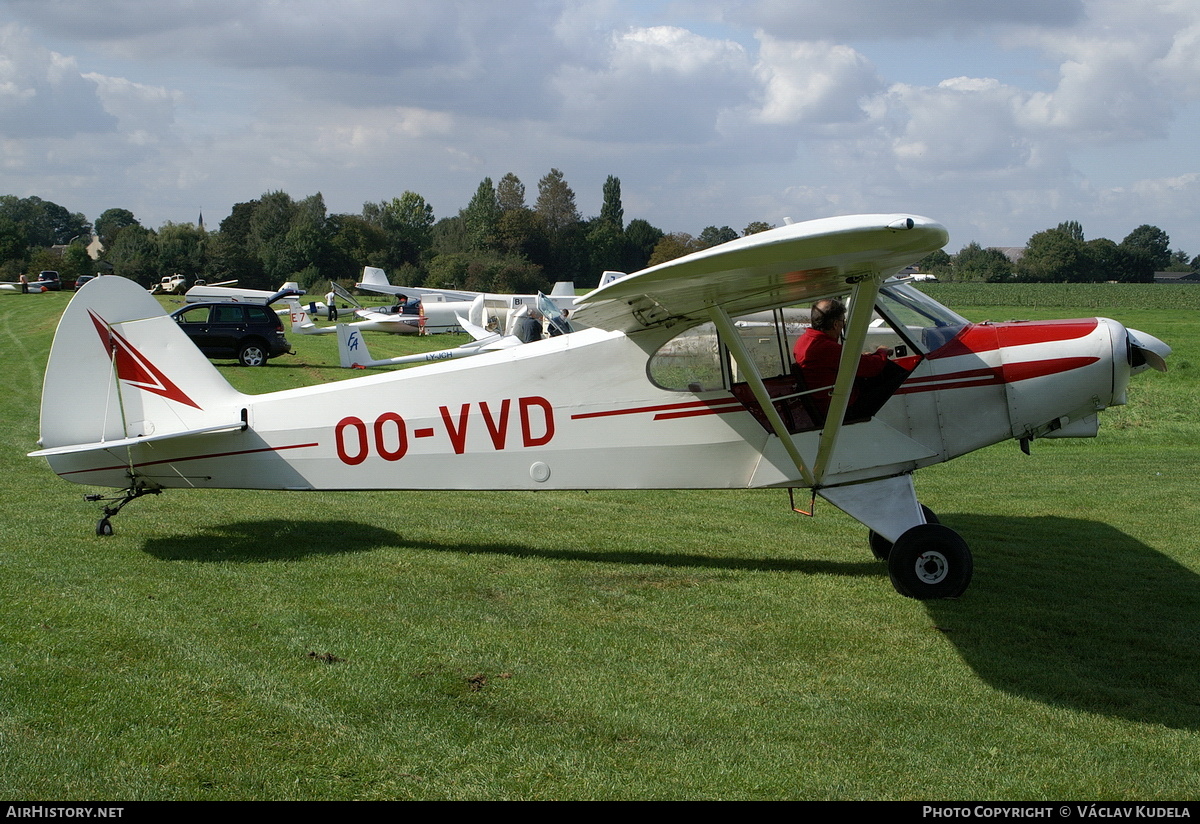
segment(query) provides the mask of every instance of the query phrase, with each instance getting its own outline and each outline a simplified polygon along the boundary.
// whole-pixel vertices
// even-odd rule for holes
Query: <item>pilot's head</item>
[[[824,299],[817,302],[812,306],[810,314],[810,323],[812,328],[822,332],[833,332],[840,322],[844,324],[846,310],[845,306],[839,299]]]

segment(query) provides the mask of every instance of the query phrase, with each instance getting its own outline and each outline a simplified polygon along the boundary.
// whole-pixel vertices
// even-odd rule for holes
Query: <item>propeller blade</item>
[[[1165,359],[1172,351],[1170,346],[1154,336],[1135,329],[1126,329],[1132,349],[1131,354],[1131,364],[1135,372],[1138,368],[1147,365],[1160,372],[1167,372],[1167,365]]]

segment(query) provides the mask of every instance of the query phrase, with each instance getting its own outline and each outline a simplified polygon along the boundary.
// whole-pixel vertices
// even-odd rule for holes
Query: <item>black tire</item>
[[[266,349],[263,345],[254,342],[250,342],[242,345],[239,350],[238,357],[239,363],[243,366],[252,367],[265,365],[268,359]]]
[[[967,588],[973,575],[973,558],[965,541],[953,530],[941,524],[927,523],[910,528],[895,542],[888,559],[889,574],[894,587],[901,595],[920,600],[952,598],[959,597]]]
[[[96,536],[110,536],[114,534],[113,528],[108,518],[103,518],[98,521],[96,528]]]
[[[873,555],[877,560],[887,561],[894,543],[889,541],[885,538],[872,530],[869,532],[868,541]],[[921,508],[925,518],[926,523],[938,524],[940,522],[935,513],[922,503]]]

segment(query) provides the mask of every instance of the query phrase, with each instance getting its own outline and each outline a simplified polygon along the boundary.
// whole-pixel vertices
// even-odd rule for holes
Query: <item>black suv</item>
[[[262,366],[269,359],[292,352],[284,334],[281,319],[267,305],[226,303],[196,303],[177,310],[170,315],[207,357],[217,359],[236,358],[243,366]]]
[[[32,287],[37,287],[37,291],[61,291],[62,285],[58,271],[48,270],[44,270],[39,273],[37,280],[29,285]]]

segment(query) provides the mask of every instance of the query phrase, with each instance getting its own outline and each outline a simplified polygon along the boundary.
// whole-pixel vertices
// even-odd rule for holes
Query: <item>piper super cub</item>
[[[948,242],[946,229],[927,218],[904,215],[862,215],[797,223],[735,240],[613,281],[580,298],[573,319],[589,328],[511,348],[335,383],[251,396],[235,391],[144,291],[126,278],[100,278],[86,285],[66,308],[53,343],[44,386],[39,456],[68,481],[124,490],[107,502],[96,532],[112,534],[111,517],[136,498],[168,488],[244,488],[289,490],[494,489],[808,488],[869,527],[874,554],[887,559],[890,578],[900,594],[921,599],[959,596],[971,581],[972,557],[964,540],[917,503],[912,472],[1003,440],[1096,435],[1098,410],[1124,402],[1129,376],[1150,366],[1162,369],[1170,348],[1156,338],[1103,319],[971,324],[892,275]],[[791,368],[795,326],[784,322],[783,308],[839,295],[849,306],[836,380],[831,386],[805,387]],[[872,409],[851,408],[860,353],[868,343],[892,348],[890,385]]]

